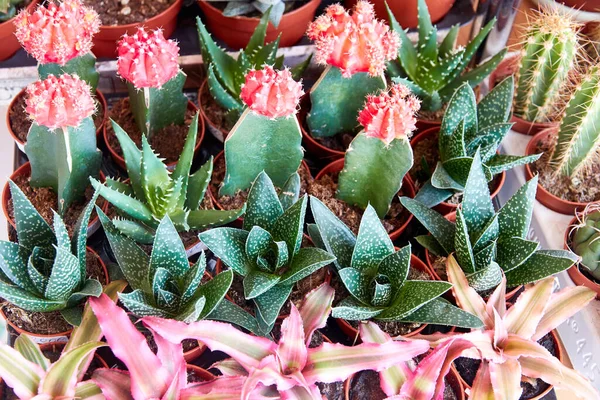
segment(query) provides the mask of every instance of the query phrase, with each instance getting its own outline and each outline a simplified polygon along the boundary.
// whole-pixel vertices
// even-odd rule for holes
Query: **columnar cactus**
[[[333,136],[338,133],[355,131],[357,127],[357,116],[366,95],[385,88],[386,84],[384,73],[386,62],[396,57],[399,44],[398,36],[389,30],[389,27],[382,22],[375,19],[372,5],[366,1],[360,0],[356,5],[351,16],[339,3],[328,7],[325,14],[319,17],[308,26],[307,36],[317,44],[317,62],[328,65],[310,92],[311,108],[306,121],[314,138]]]
[[[26,51],[38,61],[38,72],[41,79],[45,79],[49,74],[58,75],[66,73],[76,75],[89,83],[95,91],[100,76],[95,69],[96,58],[91,52],[93,35],[99,31],[100,25],[100,19],[98,15],[93,9],[83,6],[81,0],[66,0],[60,2],[53,0],[46,7],[41,6],[31,14],[24,10],[18,15],[15,21],[16,29],[15,35]]]
[[[91,96],[89,85],[77,77],[65,74],[58,77],[51,75],[45,80],[35,82],[27,87],[26,110],[33,122],[29,131],[25,151],[31,163],[31,177],[30,184],[34,187],[51,187],[58,196],[59,211],[62,215],[72,202],[83,197],[90,176],[98,178],[102,156],[96,145],[96,130],[91,117],[95,109],[95,103]]]
[[[465,71],[480,46],[495,24],[495,18],[482,28],[476,37],[464,48],[456,48],[455,44],[459,29],[458,25],[453,26],[441,44],[437,45],[437,28],[432,24],[425,0],[418,0],[418,24],[419,38],[416,47],[410,40],[407,34],[398,23],[388,7],[388,14],[392,29],[401,37],[401,44],[398,54],[398,62],[390,64],[388,71],[395,81],[406,85],[422,100],[422,110],[427,111],[436,111],[441,109],[448,101],[456,89],[466,82],[474,88],[493,71],[507,52],[503,50],[485,62],[465,73]]]
[[[294,81],[288,69],[277,71],[267,65],[261,70],[248,72],[242,87],[241,98],[247,106],[225,141],[225,155],[226,171],[225,178],[219,191],[220,195],[234,195],[237,191],[249,188],[261,171],[266,171],[277,187],[282,187],[298,169],[303,157],[300,126],[295,115],[297,110],[299,100],[303,93],[301,83]]]
[[[596,279],[600,279],[600,211],[596,205],[591,209],[588,208],[582,217],[580,217],[579,223],[573,227],[571,247],[574,252],[581,257],[581,263]]]
[[[159,130],[171,124],[179,125],[183,124],[188,100],[182,92],[186,76],[180,69],[178,63],[179,47],[174,41],[165,39],[160,29],[148,33],[143,27],[131,36],[125,34],[119,43],[118,50],[117,73],[126,80],[129,94],[130,106],[140,131],[145,135],[150,137]]]
[[[600,66],[593,66],[584,77],[569,101],[560,125],[557,142],[552,153],[551,164],[556,171],[563,175],[572,177],[582,170],[597,162],[600,148],[600,132],[597,128],[600,124]]]
[[[541,11],[536,19],[527,24],[521,52],[519,68],[517,75],[516,90],[514,101],[514,114],[528,121],[535,122],[548,122],[556,112],[556,105],[561,87],[566,83],[569,72],[574,66],[578,47],[578,25],[570,16],[553,11]]]

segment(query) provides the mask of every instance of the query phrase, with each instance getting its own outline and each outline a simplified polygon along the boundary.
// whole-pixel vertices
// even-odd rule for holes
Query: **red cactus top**
[[[302,84],[293,80],[291,73],[288,69],[276,71],[270,66],[266,66],[261,70],[252,70],[246,75],[245,82],[242,86],[241,97],[244,103],[253,111],[261,115],[273,118],[285,117],[296,113],[300,97],[303,95]]]
[[[131,36],[125,34],[119,43],[118,48],[118,74],[123,78],[132,83],[135,88],[159,88],[179,73],[178,59],[179,53],[179,48],[176,42],[172,40],[167,40],[160,29],[148,33],[144,28],[139,28],[137,32]]]
[[[41,64],[56,63],[63,65],[74,58],[88,53],[92,49],[92,36],[100,30],[100,20],[98,14],[91,8],[83,6],[80,0],[65,0],[59,3],[50,2],[47,7],[40,6],[36,11],[30,14],[26,9],[22,10],[15,19],[16,30],[15,35],[25,50]]]
[[[332,65],[341,69],[343,76],[348,77],[355,73],[362,72],[367,72],[372,76],[378,76],[384,73],[386,61],[396,58],[400,43],[398,36],[384,23],[375,19],[372,3],[360,0],[356,5],[351,16],[340,4],[335,4],[328,7],[325,14],[320,16],[308,26],[307,36],[315,42],[317,49],[316,58],[319,63]]]

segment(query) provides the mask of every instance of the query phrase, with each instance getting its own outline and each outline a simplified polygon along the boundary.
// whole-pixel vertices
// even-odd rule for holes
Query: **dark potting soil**
[[[457,370],[466,383],[472,385],[481,362],[475,359],[460,357],[454,363]],[[525,400],[533,398],[537,396],[547,389],[551,385],[549,385],[540,379],[535,379],[535,385],[533,385],[528,382],[521,381],[521,387],[524,389],[520,399]],[[547,334],[538,341],[538,343],[548,350],[551,354],[556,355],[557,351],[556,346],[551,334]]]
[[[185,120],[183,125],[170,125],[153,134],[149,141],[152,148],[160,157],[165,158],[165,163],[170,163],[177,162],[182,151],[188,132],[189,126],[195,114],[194,110],[186,109]],[[142,134],[137,125],[130,107],[128,98],[123,98],[113,104],[109,111],[109,117],[112,119],[127,133],[137,146],[141,148],[141,142]],[[118,155],[123,156],[121,147],[110,123],[106,126],[109,145]],[[201,140],[201,132],[198,132],[197,141]]]
[[[223,181],[226,172],[225,157],[220,157],[214,164],[212,178],[210,184],[210,188],[212,191],[221,207],[226,210],[239,209],[246,203],[249,189],[239,191],[233,196],[218,196],[220,186]],[[303,162],[298,169],[301,181],[300,196],[302,196],[307,193],[312,180],[310,173],[304,166]]]
[[[67,331],[73,327],[64,320],[59,311],[55,311],[46,313],[38,312],[31,312],[4,301],[0,306],[9,321],[25,331],[37,334],[46,335],[55,334]],[[101,264],[96,256],[89,252],[86,254],[87,277],[99,280],[104,286],[107,282]]]
[[[432,111],[423,110],[419,110],[417,113],[417,118],[423,120],[431,122],[441,122],[444,116],[447,105],[444,105],[440,110]]]
[[[345,152],[356,135],[356,133],[343,132],[333,136],[327,137],[313,137],[313,139],[322,145],[332,150],[340,151],[341,152]]]
[[[21,92],[18,96],[12,108],[8,110],[9,114],[10,126],[15,134],[22,142],[26,142],[29,130],[32,124],[32,121],[27,114],[25,110],[26,104],[25,100],[26,100],[25,92]],[[103,121],[104,111],[103,104],[96,100],[96,111],[93,116],[94,124],[96,129],[100,128]]]
[[[550,161],[556,140],[556,135],[549,135],[537,144],[536,153],[543,153],[540,159],[530,165],[533,174],[539,174],[539,183],[548,191],[552,194],[564,200],[575,202],[591,202],[600,200],[600,162],[595,162],[587,168],[581,170],[572,178],[562,175],[552,168]]]
[[[356,234],[358,232],[363,212],[361,208],[349,205],[345,202],[336,198],[338,174],[333,175],[328,173],[318,180],[314,180],[310,186],[308,192],[320,200]],[[399,201],[398,196],[394,196],[390,209],[382,222],[387,232],[393,232],[402,226],[408,220],[409,215]],[[401,187],[398,195],[405,195]]]
[[[20,175],[13,180],[23,192],[43,218],[52,226],[53,222],[53,210],[58,210],[58,196],[49,188],[34,188],[29,185],[30,176]],[[71,235],[79,217],[87,204],[93,196],[94,190],[91,185],[86,188],[84,200],[74,202],[66,211],[63,217],[63,220],[67,227],[69,234]],[[14,208],[11,200],[7,206],[9,218],[14,221]],[[99,197],[95,203],[101,208],[104,204],[105,200]],[[97,215],[95,209],[90,218],[91,222]]]
[[[214,99],[210,93],[208,88],[208,84],[205,84],[202,88],[199,99],[199,104],[206,116],[213,125],[220,130],[227,132],[231,130],[235,124],[235,119],[230,117],[227,110],[219,105]]]
[[[103,0],[99,1],[95,0],[84,0],[83,3],[94,8],[99,15],[103,26],[123,25],[142,22],[163,12],[171,6],[177,0]]]

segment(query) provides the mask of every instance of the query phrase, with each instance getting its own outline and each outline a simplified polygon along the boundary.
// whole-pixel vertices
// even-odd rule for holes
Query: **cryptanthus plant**
[[[59,311],[69,324],[78,325],[81,320],[81,303],[88,297],[98,297],[102,292],[102,286],[96,279],[88,279],[86,269],[86,246],[88,222],[94,206],[95,195],[79,217],[73,236],[70,238],[65,225],[59,215],[55,213],[52,228],[40,215],[16,184],[9,181],[15,217],[18,242],[0,241],[0,248],[0,297],[20,308],[32,312],[44,312]]]
[[[158,131],[169,125],[183,125],[188,101],[182,91],[187,76],[180,70],[178,62],[179,48],[176,42],[165,39],[162,30],[147,31],[141,26],[136,33],[132,35],[124,34],[118,45],[117,73],[126,81],[128,90],[130,107],[140,132],[150,138]]]
[[[401,39],[401,44],[398,51],[398,59],[396,63],[389,63],[388,72],[395,82],[406,84],[410,89],[422,102],[422,110],[433,112],[440,110],[448,101],[456,89],[465,83],[474,88],[493,71],[506,55],[506,49],[502,50],[487,61],[466,72],[473,57],[495,24],[495,18],[485,25],[466,47],[455,47],[460,26],[456,25],[452,27],[442,42],[438,46],[437,39],[437,28],[432,24],[427,5],[425,0],[418,0],[418,43],[414,45],[403,28],[399,25],[389,7],[388,14],[392,29]]]
[[[413,160],[412,150],[408,140],[415,127],[416,119],[414,115],[419,108],[419,100],[410,94],[409,90],[401,84],[396,84],[388,91],[383,91],[376,95],[367,95],[366,104],[359,114],[358,121],[365,128],[352,141],[345,155],[344,167],[339,175],[337,197],[349,204],[365,209],[369,203],[374,209],[382,220],[386,216],[392,201],[400,189],[404,176],[412,166]]]
[[[121,233],[141,243],[153,244],[155,231],[162,219],[168,215],[179,232],[202,229],[225,224],[237,219],[244,212],[244,208],[227,211],[202,209],[203,200],[212,172],[212,158],[203,165],[197,172],[190,174],[197,134],[198,114],[191,122],[184,146],[175,170],[171,173],[150,146],[145,136],[142,137],[142,149],[140,150],[124,130],[113,122],[113,128],[122,149],[129,178],[129,184],[113,179],[107,179],[105,185],[92,178],[92,184],[99,194],[116,207],[123,217],[117,217],[111,222]]]
[[[242,332],[227,324],[209,321],[200,321],[189,324],[149,317],[143,319],[144,324],[171,342],[178,343],[187,338],[196,339],[204,343],[213,351],[221,351],[230,356],[232,360],[225,360],[214,365],[225,375],[214,380],[212,385],[222,379],[231,382],[242,382],[241,390],[222,398],[249,399],[270,398],[264,390],[272,390],[276,398],[295,399],[322,399],[317,382],[329,383],[340,382],[357,372],[365,370],[379,371],[410,360],[428,350],[430,345],[425,340],[397,341],[387,341],[383,343],[363,343],[353,346],[325,342],[320,347],[310,348],[312,333],[326,325],[335,291],[326,283],[308,293],[299,308],[292,304],[290,314],[282,323],[281,338],[276,342]],[[258,397],[259,393],[266,397]]]
[[[313,137],[330,137],[342,132],[354,132],[357,128],[357,116],[367,94],[373,93],[386,87],[384,72],[386,63],[397,56],[399,41],[397,34],[391,32],[385,23],[375,19],[373,5],[366,1],[360,0],[356,4],[351,15],[338,3],[328,7],[325,14],[319,17],[308,26],[307,35],[317,45],[316,58],[318,63],[328,65],[310,92],[311,108],[307,117],[308,126]]]
[[[296,116],[299,100],[303,93],[301,82],[294,81],[290,71],[286,69],[277,71],[270,66],[265,66],[260,70],[251,70],[247,73],[241,92],[241,99],[247,106],[225,140],[224,147],[226,170],[225,177],[219,190],[219,195],[235,195],[238,191],[248,189],[261,171],[265,171],[277,187],[282,187],[291,176],[297,173],[303,158],[303,150],[301,144],[302,136],[300,126]]]
[[[35,187],[50,187],[58,195],[58,208],[61,216],[73,202],[82,198],[88,185],[88,177],[99,177],[102,156],[96,142],[96,130],[92,117],[95,110],[95,104],[90,91],[90,86],[76,75],[64,74],[60,76],[50,75],[44,80],[34,82],[26,88],[26,112],[33,121],[29,131],[25,151],[31,164],[31,173],[30,186]]]
[[[535,282],[569,268],[578,259],[573,253],[563,250],[539,250],[539,242],[527,239],[532,216],[537,186],[537,177],[533,178],[520,188],[504,205],[497,213],[494,209],[480,155],[476,152],[465,184],[462,202],[456,212],[456,221],[452,222],[416,199],[402,197],[400,201],[425,227],[431,234],[417,237],[417,241],[436,256],[445,257],[454,253],[459,265],[467,276],[470,285],[476,290],[480,292],[495,288],[499,285],[504,274],[509,288]]]
[[[500,144],[513,125],[509,122],[513,92],[513,77],[508,77],[497,86],[477,104],[474,90],[467,84],[463,84],[452,96],[447,106],[438,134],[439,160],[430,178],[423,186],[415,198],[431,207],[446,200],[454,194],[463,192],[475,152],[479,152],[487,181],[491,181],[494,176],[515,167],[536,161],[541,155],[518,156],[497,154]],[[424,160],[416,160],[423,164]]]
[[[600,279],[600,207],[593,203],[587,207],[583,213],[577,215],[578,221],[571,229],[571,238],[570,247],[577,255],[581,257],[580,265],[584,266],[589,273],[596,279]]]
[[[201,240],[225,265],[243,278],[244,297],[254,302],[258,324],[264,332],[269,333],[281,309],[291,293],[295,283],[335,260],[335,257],[323,250],[312,247],[301,247],[307,203],[306,195],[287,208],[289,200],[284,192],[280,201],[272,182],[265,172],[260,172],[248,194],[247,207],[242,229],[224,227],[212,229],[198,234]]]
[[[99,31],[101,22],[99,16],[92,8],[84,6],[80,0],[66,0],[62,1],[52,0],[45,6],[39,6],[34,12],[30,13],[26,10],[21,11],[15,20],[15,35],[25,50],[38,61],[38,72],[40,79],[45,79],[50,75],[61,75],[65,73],[78,76],[89,84],[94,92],[98,83],[99,75],[95,68],[96,57],[91,53],[93,35]]]
[[[412,280],[408,279],[411,257],[411,244],[396,250],[374,209],[368,205],[363,215],[357,237],[318,199],[311,197],[311,209],[316,225],[309,225],[310,236],[314,243],[323,248],[335,256],[336,272],[350,295],[339,302],[333,309],[333,317],[348,320],[370,320],[434,324],[470,328],[481,327],[481,322],[476,317],[452,305],[441,297],[445,293],[452,287],[448,282]]]

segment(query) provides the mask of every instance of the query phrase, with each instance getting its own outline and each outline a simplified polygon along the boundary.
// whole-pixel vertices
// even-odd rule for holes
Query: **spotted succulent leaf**
[[[284,213],[278,217],[272,227],[272,231],[274,240],[286,242],[288,253],[291,257],[298,252],[302,243],[303,230],[303,226],[305,218],[308,201],[307,197],[303,195],[303,198],[288,208],[283,207]]]
[[[247,211],[244,220],[244,229],[249,230],[254,226],[259,226],[269,231],[279,217],[283,214],[283,210],[272,182],[269,177],[265,172],[261,172],[256,178],[253,183],[248,194],[247,207]]]
[[[562,250],[538,250],[523,263],[519,266],[506,273],[507,286],[515,286],[535,282],[544,278],[558,273],[565,270],[573,265],[577,260],[577,256],[568,251]]]
[[[492,202],[479,152],[476,152],[471,169],[468,176],[463,197],[462,205],[467,226],[470,232],[480,232],[485,226],[490,219],[494,217],[495,213]]]
[[[189,177],[187,192],[187,197],[185,201],[185,208],[192,210],[196,210],[200,208],[203,199],[212,175],[213,167],[213,157],[211,156],[209,160],[197,171]]]
[[[154,237],[154,231],[150,229],[144,225],[138,222],[130,220],[116,218],[112,220],[113,225],[117,228],[120,233],[126,236],[131,238],[137,242],[143,244],[152,244]]]
[[[508,121],[511,111],[514,88],[514,76],[509,76],[496,85],[493,90],[480,101],[477,106],[477,117],[479,129],[484,129]]]
[[[245,251],[245,244],[248,237],[248,232],[246,231],[234,228],[216,228],[199,234],[200,239],[216,256],[222,260],[225,265],[232,269],[238,274],[244,276],[251,270],[251,265]]]
[[[445,282],[423,281],[417,281],[407,280],[399,290],[393,302],[388,308],[378,315],[376,319],[387,321],[392,321],[399,320],[415,311],[434,299],[440,296],[451,288],[451,285]]]
[[[456,250],[456,255],[459,263],[466,273],[471,273],[475,272],[476,268],[473,251],[469,237],[469,234],[464,215],[461,209],[457,209],[456,216],[455,246]]]
[[[481,320],[474,315],[459,308],[453,305],[443,298],[437,298],[427,303],[410,314],[402,318],[402,322],[408,323],[433,324],[473,329],[483,327]]]
[[[382,307],[376,307],[367,305],[352,297],[347,297],[339,302],[332,310],[332,316],[335,318],[339,318],[347,320],[356,320],[360,321],[372,319],[381,313],[386,308]]]
[[[533,212],[534,203],[537,187],[538,177],[535,176],[519,189],[503,206],[498,213],[498,219],[500,227],[499,241],[509,240],[514,237],[525,238],[529,232],[529,228]]]
[[[288,269],[281,277],[280,284],[284,284],[291,285],[310,275],[319,269],[331,263],[336,259],[331,254],[323,250],[316,248],[301,248],[294,256]]]
[[[173,276],[180,276],[186,273],[189,269],[189,264],[184,246],[173,224],[168,217],[162,220],[157,228],[150,260],[150,274],[152,275],[155,269],[160,267],[164,268]]]
[[[301,184],[300,175],[296,172],[297,173],[292,174],[283,186],[282,185],[281,191],[279,194],[279,199],[281,203],[284,210],[287,210],[299,200],[299,196]]]
[[[54,234],[51,228],[36,210],[33,205],[17,185],[11,179],[9,183],[14,212],[15,223],[19,242],[21,246],[31,250],[36,246],[47,247],[52,245],[55,241]]]
[[[291,293],[293,285],[277,285],[254,299],[257,312],[257,318],[261,318],[267,326],[272,328],[272,325],[275,321],[281,309]]]
[[[101,196],[116,207],[121,211],[133,218],[154,227],[156,223],[153,217],[152,210],[141,201],[103,185],[98,181],[92,178],[90,178],[92,185],[99,194]]]
[[[498,286],[502,279],[502,270],[496,262],[492,261],[488,266],[484,266],[473,273],[467,276],[468,282],[471,287],[477,291],[481,292],[492,289]]]
[[[432,210],[418,201],[407,197],[401,197],[400,200],[403,206],[407,208],[425,227],[429,231],[446,253],[446,255],[452,253],[454,250],[454,246],[455,226],[438,213]]]

